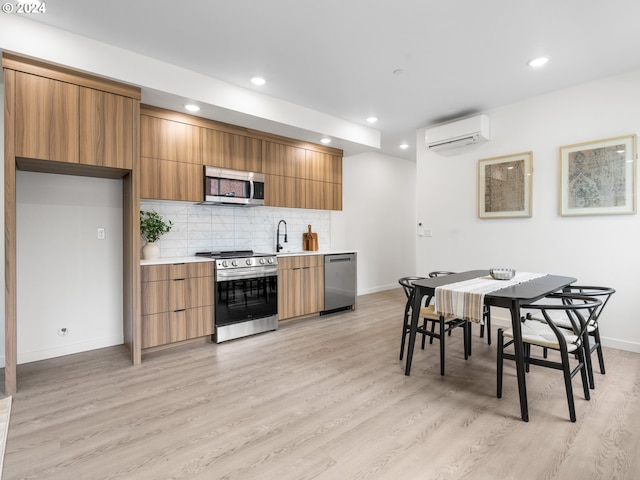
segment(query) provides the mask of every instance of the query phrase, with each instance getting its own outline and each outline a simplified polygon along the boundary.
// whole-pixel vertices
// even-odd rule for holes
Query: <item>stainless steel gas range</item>
[[[214,294],[215,330],[212,339],[216,343],[277,329],[278,325],[277,306],[277,279],[278,269],[276,256],[269,254],[259,254],[249,250],[240,251],[198,252],[197,256],[215,258],[215,287]]]

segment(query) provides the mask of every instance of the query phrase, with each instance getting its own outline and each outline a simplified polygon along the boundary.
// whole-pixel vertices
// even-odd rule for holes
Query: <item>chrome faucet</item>
[[[284,243],[287,243],[287,225],[285,220],[280,220],[278,223],[277,227],[276,242],[276,253],[282,250],[283,248],[280,243],[280,224],[284,222]]]

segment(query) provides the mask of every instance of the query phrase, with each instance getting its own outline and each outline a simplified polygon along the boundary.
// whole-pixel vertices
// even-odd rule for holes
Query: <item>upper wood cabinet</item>
[[[177,121],[145,115],[141,115],[140,121],[141,139],[141,155],[144,157],[188,163],[192,163],[202,165],[201,131],[200,127]]]
[[[79,86],[67,83],[21,72],[16,72],[15,104],[15,141],[16,157],[21,157],[75,163],[79,163]]]
[[[79,105],[80,117],[80,163],[84,164],[132,170],[134,151],[134,99],[101,91],[80,87]]]
[[[157,159],[153,158],[141,157],[140,162],[140,198],[196,202],[202,201],[204,197],[203,188],[203,165]]]
[[[204,165],[254,172],[262,172],[262,141],[253,138],[226,132],[206,128],[202,128],[202,151],[203,155],[202,160]]]
[[[272,142],[265,142],[263,154],[263,171],[268,174],[300,178],[306,178],[306,164],[305,151],[303,148]]]
[[[342,183],[342,158],[336,155],[332,155],[327,153],[309,150],[305,150],[305,178],[312,180],[335,183]]]
[[[123,169],[133,169],[135,125],[137,121],[134,99],[61,81],[16,71],[16,156],[20,157]]]

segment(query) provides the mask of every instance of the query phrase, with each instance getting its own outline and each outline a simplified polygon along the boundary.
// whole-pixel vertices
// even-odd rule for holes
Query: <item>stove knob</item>
[[[238,264],[237,260],[233,260],[231,263],[234,267],[238,265]]]
[[[260,264],[265,264],[265,260],[264,258],[260,258],[259,261]]]
[[[272,264],[273,262],[273,258],[271,257],[270,256],[267,260],[269,264]]]
[[[228,262],[225,260],[224,259],[221,263],[223,267],[228,267]]]
[[[246,265],[250,266],[251,264],[252,266],[252,260],[253,259],[250,258],[246,259]]]

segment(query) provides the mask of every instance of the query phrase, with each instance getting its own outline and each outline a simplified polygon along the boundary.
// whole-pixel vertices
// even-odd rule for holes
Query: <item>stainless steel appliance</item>
[[[211,339],[216,343],[277,329],[278,325],[277,304],[277,277],[278,269],[276,256],[267,254],[255,254],[250,250],[245,251],[199,252],[195,255],[215,258],[214,317],[214,334]]]
[[[346,253],[344,254],[329,254],[324,256],[324,311],[320,314],[326,314],[341,310],[350,309],[355,306],[356,288],[356,253]]]
[[[241,171],[214,167],[204,166],[204,200],[203,204],[222,205],[251,206],[257,206],[264,205],[264,197],[265,191],[264,174],[260,173]]]

